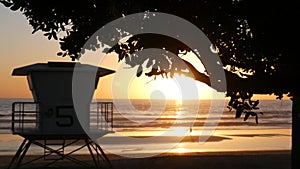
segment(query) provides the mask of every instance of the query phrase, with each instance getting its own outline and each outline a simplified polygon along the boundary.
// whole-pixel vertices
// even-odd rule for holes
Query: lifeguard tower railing
[[[11,130],[13,134],[22,134],[20,135],[30,132],[38,132],[40,123],[39,121],[40,109],[39,110],[40,104],[36,102],[14,102],[12,105],[12,113]],[[89,125],[90,130],[97,131],[97,130],[108,131],[113,131],[113,103],[111,102],[92,102],[90,105],[90,121]]]

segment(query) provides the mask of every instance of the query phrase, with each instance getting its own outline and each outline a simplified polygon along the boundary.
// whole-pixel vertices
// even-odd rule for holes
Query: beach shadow
[[[290,136],[292,135],[282,134],[229,134],[231,135],[227,135],[225,136],[238,137],[268,137],[283,136]]]
[[[218,136],[211,136],[205,141],[208,142],[219,142],[225,140],[230,140],[233,138]],[[184,137],[181,141],[182,142],[199,142],[199,140],[201,136],[188,136]]]

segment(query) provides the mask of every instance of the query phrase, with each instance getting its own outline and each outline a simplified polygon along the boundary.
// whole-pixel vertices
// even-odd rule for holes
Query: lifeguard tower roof
[[[86,64],[82,64],[78,62],[49,62],[47,63],[37,63],[14,69],[12,73],[12,75],[17,76],[25,76],[31,74],[31,72],[66,72],[73,71],[74,68],[76,64],[76,66],[81,72],[84,71],[93,71],[97,72],[97,76],[100,77],[105,76],[110,74],[115,73],[115,71],[108,69],[100,67],[98,67]],[[97,71],[94,70],[98,69],[97,70]]]

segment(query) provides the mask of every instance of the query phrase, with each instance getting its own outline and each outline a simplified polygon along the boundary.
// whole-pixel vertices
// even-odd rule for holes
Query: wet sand
[[[107,155],[111,162],[112,169],[241,169],[239,168],[248,169],[291,169],[291,152],[287,150],[283,150],[281,151],[256,151],[222,152],[212,152],[190,153],[168,153],[146,158],[129,158],[113,155]],[[94,167],[93,159],[88,155],[73,155],[72,157],[84,162],[90,166],[82,166],[68,160],[67,159],[61,160],[51,165],[45,166],[52,161],[39,160],[21,167],[25,169],[38,169],[42,168],[49,169],[77,169],[96,168]],[[13,156],[9,155],[2,155],[0,158],[0,168],[5,169],[7,168]],[[23,163],[29,160],[36,158],[36,156],[31,155],[27,155],[24,159]],[[100,168],[109,168],[109,165],[101,160]]]

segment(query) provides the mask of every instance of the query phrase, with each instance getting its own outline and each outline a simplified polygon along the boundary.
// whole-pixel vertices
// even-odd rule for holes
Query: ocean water
[[[232,151],[269,150],[291,150],[291,128],[292,118],[291,116],[292,104],[291,100],[277,100],[261,100],[257,110],[258,116],[258,124],[256,124],[255,117],[251,115],[248,120],[244,121],[244,114],[239,118],[235,118],[235,110],[230,111],[227,107],[227,101],[223,102],[213,102],[209,100],[185,101],[181,102],[174,100],[113,100],[114,106],[114,116],[113,127],[114,133],[108,134],[96,140],[107,152],[130,157],[145,157],[167,152],[181,153],[188,152]],[[0,136],[0,154],[14,154],[23,139],[17,135],[12,135],[10,131],[10,122],[12,107],[12,102],[31,102],[33,99],[0,99]],[[29,153],[38,153],[44,151],[34,146],[30,149]],[[85,149],[81,153],[88,153]],[[96,101],[104,101],[102,100],[93,100]]]

